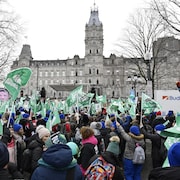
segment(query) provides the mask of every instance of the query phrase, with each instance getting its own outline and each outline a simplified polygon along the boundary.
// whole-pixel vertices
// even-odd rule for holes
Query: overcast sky
[[[16,13],[21,17],[21,21],[24,25],[25,31],[22,37],[28,36],[26,38],[22,38],[17,49],[17,55],[19,55],[23,44],[30,44],[33,57],[36,60],[42,60],[63,59],[72,58],[76,54],[83,58],[85,53],[85,46],[84,42],[85,36],[85,25],[89,20],[90,15],[90,11],[94,4],[94,0],[9,0],[9,2]],[[144,0],[95,0],[96,5],[99,11],[99,20],[103,23],[104,33],[104,56],[108,58],[111,53],[115,52],[115,48],[114,43],[116,43],[117,39],[121,37],[123,33],[123,29],[126,25],[126,22],[130,14],[131,14],[138,8],[142,7]]]

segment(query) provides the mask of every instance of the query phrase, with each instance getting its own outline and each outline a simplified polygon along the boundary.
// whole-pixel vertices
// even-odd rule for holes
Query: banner
[[[142,96],[141,107],[144,112],[144,114],[149,114],[154,111],[158,111],[162,109],[161,105],[156,101],[147,95],[143,93],[142,92]]]
[[[78,103],[78,98],[79,94],[83,94],[82,93],[83,86],[81,86],[83,85],[79,86],[72,91],[70,93],[66,100],[66,102],[69,108],[70,107],[73,105]]]
[[[4,85],[6,89],[7,89],[11,96],[14,101],[18,96],[21,86],[25,86],[30,78],[32,72],[30,68],[24,67],[22,68],[21,68],[14,70],[9,73],[8,74],[6,78],[3,82]]]

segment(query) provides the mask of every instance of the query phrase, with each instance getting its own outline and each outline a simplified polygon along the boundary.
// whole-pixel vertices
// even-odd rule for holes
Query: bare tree
[[[164,26],[161,21],[157,19],[157,14],[149,8],[145,8],[147,9],[141,9],[137,10],[135,14],[130,17],[127,28],[123,31],[125,32],[123,40],[122,38],[117,44],[120,49],[121,54],[126,57],[131,57],[131,63],[135,65],[135,69],[138,69],[140,76],[145,80],[146,84],[148,80],[147,69],[145,59],[145,54],[150,53],[152,58],[151,59],[151,70],[150,79],[152,82],[152,95],[154,98],[155,78],[155,74],[164,59],[165,58],[159,58],[158,54],[161,46],[161,44],[160,44],[156,47],[156,51],[153,50],[154,43],[159,37],[164,36]]]
[[[150,4],[151,4],[151,6],[159,15],[159,16],[164,23],[165,23],[167,28],[170,28],[171,33],[172,33],[176,35],[180,32],[180,15],[179,10],[180,12],[180,1],[178,0],[152,0]]]
[[[5,74],[5,72],[10,65],[13,59],[13,54],[15,49],[15,45],[17,44],[20,33],[22,30],[22,28],[20,24],[19,23],[19,18],[15,14],[14,12],[10,10],[10,7],[7,1],[4,0],[0,0],[0,68],[1,76],[2,78]]]

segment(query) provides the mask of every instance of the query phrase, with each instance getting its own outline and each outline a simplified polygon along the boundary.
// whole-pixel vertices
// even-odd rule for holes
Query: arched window
[[[97,68],[97,74],[99,74],[99,70]]]
[[[91,79],[89,79],[89,83],[91,84]]]
[[[99,84],[99,80],[97,80],[97,84]]]
[[[78,76],[77,70],[76,72],[76,76]]]
[[[114,97],[115,93],[116,92],[112,91],[112,97]]]
[[[91,74],[91,69],[89,69],[89,74]]]
[[[98,48],[96,51],[98,55]]]
[[[91,55],[91,51],[90,49],[90,53]]]

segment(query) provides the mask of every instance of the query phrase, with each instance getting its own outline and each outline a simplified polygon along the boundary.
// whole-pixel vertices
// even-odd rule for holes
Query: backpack
[[[32,158],[32,150],[27,148],[27,149],[24,150],[23,155],[23,171],[27,172],[31,172],[31,166],[32,162],[31,164]]]
[[[143,147],[142,147],[137,143],[135,148],[133,156],[133,161],[132,159],[133,163],[134,164],[143,164],[145,161],[145,153]]]
[[[90,164],[85,173],[85,180],[112,180],[112,179],[114,175],[115,170],[115,166],[105,161],[102,156],[97,157],[91,164]]]

